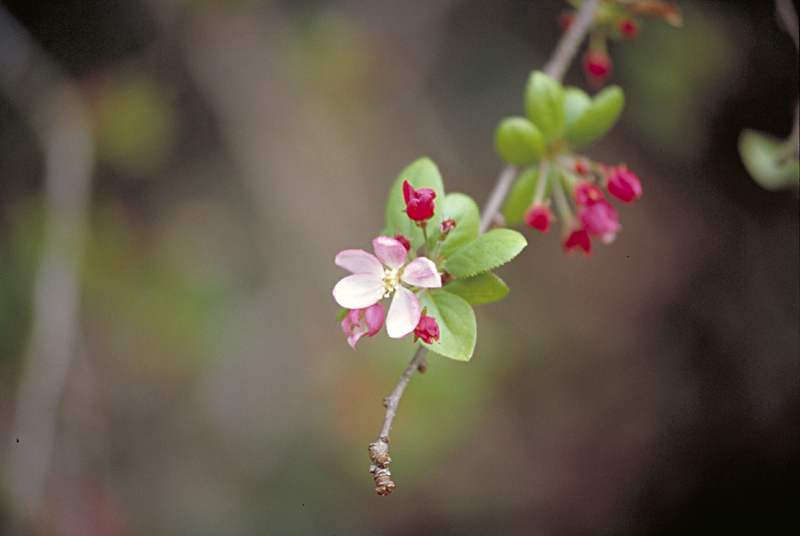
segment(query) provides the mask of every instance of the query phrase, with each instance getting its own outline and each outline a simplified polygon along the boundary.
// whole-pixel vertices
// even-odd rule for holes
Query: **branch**
[[[24,525],[42,518],[46,487],[55,446],[59,407],[67,380],[67,373],[73,357],[78,325],[80,271],[89,218],[89,205],[94,159],[94,143],[87,112],[77,85],[66,79],[6,10],[0,4],[0,87],[28,118],[37,134],[44,154],[44,199],[45,223],[41,260],[35,276],[31,333],[18,389],[14,430],[8,461],[9,489],[18,522]]]
[[[550,60],[543,70],[545,74],[561,82],[565,74],[595,18],[595,8],[598,0],[584,0],[584,1],[578,13],[572,23],[559,42]]]
[[[389,435],[394,417],[401,397],[414,372],[418,370],[422,373],[426,370],[427,364],[426,359],[427,347],[420,345],[411,361],[395,387],[391,395],[383,401],[386,411],[383,423],[378,440],[368,446],[370,457],[373,463],[370,468],[370,472],[374,474],[377,494],[383,496],[390,494],[395,489],[395,484],[390,478],[391,474],[388,467],[392,460],[388,454]]]

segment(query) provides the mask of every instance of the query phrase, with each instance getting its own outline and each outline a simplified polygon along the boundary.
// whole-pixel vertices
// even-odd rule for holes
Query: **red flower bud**
[[[395,234],[394,239],[401,243],[406,250],[407,252],[411,249],[411,245],[409,241],[405,236],[400,234]]]
[[[622,167],[613,167],[610,171],[606,178],[607,182],[607,189],[610,195],[617,199],[626,203],[633,203],[635,199],[642,197],[642,187],[639,178],[632,172],[626,168]]]
[[[638,35],[640,30],[638,22],[635,19],[624,17],[617,20],[616,25],[619,32],[622,37],[627,40],[634,40]]]
[[[541,204],[538,203],[531,206],[524,216],[525,222],[531,227],[537,229],[543,233],[548,233],[553,216],[549,208]]]
[[[587,232],[586,229],[580,228],[571,232],[563,242],[563,247],[566,253],[573,254],[575,249],[581,250],[584,255],[589,256],[591,255],[591,241]]]
[[[430,219],[433,215],[435,206],[433,201],[436,196],[434,189],[422,188],[416,191],[406,180],[403,184],[403,190],[404,200],[406,204],[406,212],[409,218],[416,222],[421,222]]]
[[[607,53],[602,50],[591,49],[584,55],[583,62],[584,70],[588,79],[595,85],[601,85],[610,76],[612,69],[612,64],[611,59]]]
[[[576,173],[580,175],[587,175],[590,171],[589,163],[583,158],[579,158],[574,161],[573,167]]]
[[[569,11],[571,12],[566,12],[561,15],[559,19],[559,27],[561,28],[562,32],[566,32],[572,24],[574,20],[575,16],[575,12]]]
[[[427,316],[424,311],[417,326],[414,330],[415,341],[419,339],[428,344],[432,344],[434,341],[438,341],[440,337],[440,330],[437,322],[433,317]]]
[[[456,228],[456,223],[453,219],[448,219],[442,221],[440,225],[440,234],[443,240],[452,230]]]

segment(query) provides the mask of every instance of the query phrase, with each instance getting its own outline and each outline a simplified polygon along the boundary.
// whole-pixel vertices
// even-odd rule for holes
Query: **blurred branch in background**
[[[69,370],[74,354],[78,329],[79,287],[80,272],[88,224],[88,212],[94,163],[94,143],[83,99],[77,86],[65,77],[36,45],[26,31],[0,5],[0,88],[31,123],[40,141],[45,160],[44,175],[45,230],[39,266],[35,278],[32,328],[18,391],[13,442],[9,452],[9,487],[18,521],[24,526],[37,520],[42,511],[46,485],[53,456],[60,402],[65,389]]]

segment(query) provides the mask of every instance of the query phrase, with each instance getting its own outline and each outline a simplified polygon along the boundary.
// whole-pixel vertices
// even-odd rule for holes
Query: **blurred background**
[[[332,260],[342,248],[365,248],[382,227],[387,188],[405,166],[424,154],[439,164],[448,190],[471,194],[482,206],[502,166],[493,151],[492,134],[501,117],[521,114],[523,86],[530,71],[543,66],[559,38],[558,20],[568,3],[515,0],[302,0],[2,0],[0,10],[0,535],[583,535],[792,534],[800,527],[798,472],[800,441],[800,256],[797,191],[764,192],[749,178],[737,155],[737,137],[746,126],[787,137],[798,92],[797,50],[777,24],[772,1],[680,1],[684,28],[646,20],[637,42],[611,44],[615,82],[626,89],[627,107],[611,136],[588,149],[589,156],[612,165],[624,162],[643,179],[644,198],[619,210],[623,231],[611,246],[596,245],[592,259],[564,256],[556,230],[547,235],[524,231],[530,246],[513,262],[497,271],[512,289],[506,300],[477,308],[478,343],[470,364],[430,356],[428,373],[414,377],[402,400],[392,433],[392,474],[399,488],[386,499],[375,496],[366,446],[377,438],[387,397],[414,352],[411,340],[363,339],[354,353],[340,329],[330,289],[345,273]],[[565,82],[587,87],[578,65],[572,65]]]

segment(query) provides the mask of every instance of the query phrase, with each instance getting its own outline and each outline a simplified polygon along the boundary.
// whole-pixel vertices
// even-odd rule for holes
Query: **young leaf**
[[[436,319],[440,330],[440,340],[427,346],[432,351],[449,358],[462,361],[468,361],[473,354],[476,338],[476,323],[474,313],[471,306],[459,296],[439,291],[432,292],[428,291],[423,294],[420,301],[422,308],[427,307],[427,315]]]
[[[519,232],[508,229],[495,229],[481,236],[456,252],[445,261],[444,266],[449,272],[457,277],[466,278],[495,268],[513,259],[527,244],[526,240]]]
[[[580,116],[591,107],[592,101],[591,97],[583,90],[577,87],[570,86],[564,89],[565,126],[568,131]]]
[[[523,166],[535,163],[540,159],[545,149],[544,137],[537,127],[525,117],[509,117],[502,120],[496,128],[494,140],[497,153],[504,162],[517,166]]]
[[[343,307],[340,307],[335,318],[335,322],[340,322],[346,317],[350,310]]]
[[[590,107],[579,117],[575,121],[567,131],[566,135],[575,149],[586,145],[598,139],[611,129],[617,121],[624,106],[624,94],[620,86],[609,86],[600,91],[594,98]]]
[[[406,179],[415,189],[430,188],[436,192],[435,207],[434,215],[429,222],[439,222],[440,218],[442,201],[445,195],[443,183],[439,170],[431,159],[424,157],[415,161],[403,170],[393,185],[390,191],[386,211],[386,222],[387,226],[384,232],[385,236],[394,236],[396,229],[410,240],[414,239],[411,247],[418,247],[423,244],[423,234],[413,221],[409,219],[404,211],[406,207],[403,195],[403,183]]]
[[[507,225],[512,226],[521,223],[527,210],[528,210],[532,203],[538,176],[538,169],[534,167],[526,170],[519,175],[509,194],[502,213]]]
[[[772,190],[793,186],[797,186],[800,179],[800,167],[797,156],[791,157],[786,149],[792,149],[785,142],[764,133],[749,129],[745,129],[740,135],[739,142],[739,152],[745,166],[753,179],[764,188]]]
[[[565,128],[564,99],[564,90],[562,85],[554,79],[539,71],[533,71],[530,76],[525,91],[524,101],[526,114],[533,124],[537,126],[547,141],[553,141],[561,137]]]
[[[447,257],[478,237],[480,221],[480,215],[478,206],[472,198],[462,193],[450,193],[445,196],[441,209],[441,219],[453,219],[456,223],[456,227],[452,230],[443,243],[440,250],[440,256]]]
[[[498,277],[490,272],[486,272],[464,279],[456,279],[445,285],[443,290],[452,294],[459,296],[471,305],[476,305],[489,303],[500,300],[508,294],[509,290],[508,286]]]

